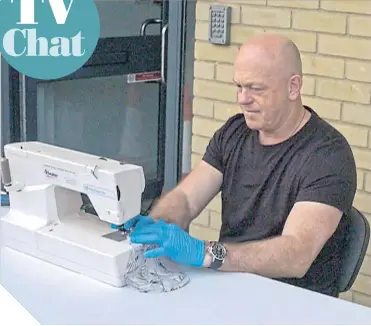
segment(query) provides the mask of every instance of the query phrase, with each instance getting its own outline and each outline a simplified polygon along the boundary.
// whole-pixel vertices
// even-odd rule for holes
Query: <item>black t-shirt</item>
[[[289,214],[295,203],[299,201],[312,201],[324,203],[340,209],[344,214],[337,230],[326,244],[305,276],[301,279],[291,278],[279,279],[281,281],[322,293],[337,296],[337,279],[339,275],[340,257],[347,221],[346,216],[352,206],[357,184],[355,161],[350,146],[344,137],[333,127],[317,115],[312,108],[306,107],[312,114],[308,122],[299,132],[289,139],[276,145],[260,145],[258,132],[247,128],[243,114],[235,114],[214,134],[202,159],[223,173],[223,181],[221,190],[222,206],[222,224],[220,234],[220,241],[229,242],[239,242],[259,240],[280,235]]]

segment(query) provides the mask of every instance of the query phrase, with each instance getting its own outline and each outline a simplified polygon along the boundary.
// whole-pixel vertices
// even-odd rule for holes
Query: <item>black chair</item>
[[[365,216],[353,206],[351,212],[348,217],[349,221],[348,228],[343,253],[342,263],[339,282],[339,292],[346,292],[351,288],[358,274],[364,260],[369,242],[370,236],[370,226]]]

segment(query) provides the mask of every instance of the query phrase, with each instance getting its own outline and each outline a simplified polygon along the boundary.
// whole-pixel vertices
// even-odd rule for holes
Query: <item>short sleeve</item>
[[[219,129],[217,129],[210,141],[203,156],[203,161],[204,161],[211,165],[222,173],[224,173],[225,167],[225,162],[227,154],[227,147],[233,146],[237,136],[239,130],[241,129],[243,133],[246,126],[244,120],[244,116],[241,114],[235,114],[228,119]],[[245,126],[242,130],[241,126]]]
[[[222,145],[224,129],[222,126],[221,128],[216,131],[213,136],[210,140],[205,152],[203,156],[203,160],[218,170],[222,173],[224,172],[223,155]]]
[[[357,186],[356,166],[352,152],[345,140],[337,140],[332,144],[327,144],[318,149],[310,158],[302,170],[302,179],[296,201],[312,201],[326,204],[337,208],[347,215],[352,206]]]

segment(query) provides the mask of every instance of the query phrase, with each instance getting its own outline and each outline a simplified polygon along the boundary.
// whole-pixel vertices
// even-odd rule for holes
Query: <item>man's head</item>
[[[259,130],[268,133],[272,133],[281,128],[286,124],[288,119],[295,119],[296,114],[295,110],[299,111],[302,107],[300,96],[300,92],[302,84],[302,68],[300,54],[294,43],[290,40],[281,36],[273,34],[261,34],[250,39],[241,47],[235,62],[235,66],[234,81],[238,87],[238,102],[242,109],[245,116],[246,122],[249,128]]]

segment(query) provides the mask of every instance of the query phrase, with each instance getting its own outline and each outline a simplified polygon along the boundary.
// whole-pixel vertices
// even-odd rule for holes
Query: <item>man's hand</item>
[[[162,256],[166,256],[177,263],[196,267],[200,267],[203,265],[205,254],[204,255],[205,245],[204,241],[192,237],[186,232],[178,226],[174,224],[169,224],[160,219],[158,222],[137,224],[134,230],[130,235],[131,243],[154,244],[159,247],[148,251],[144,254],[146,258],[154,258]]]

